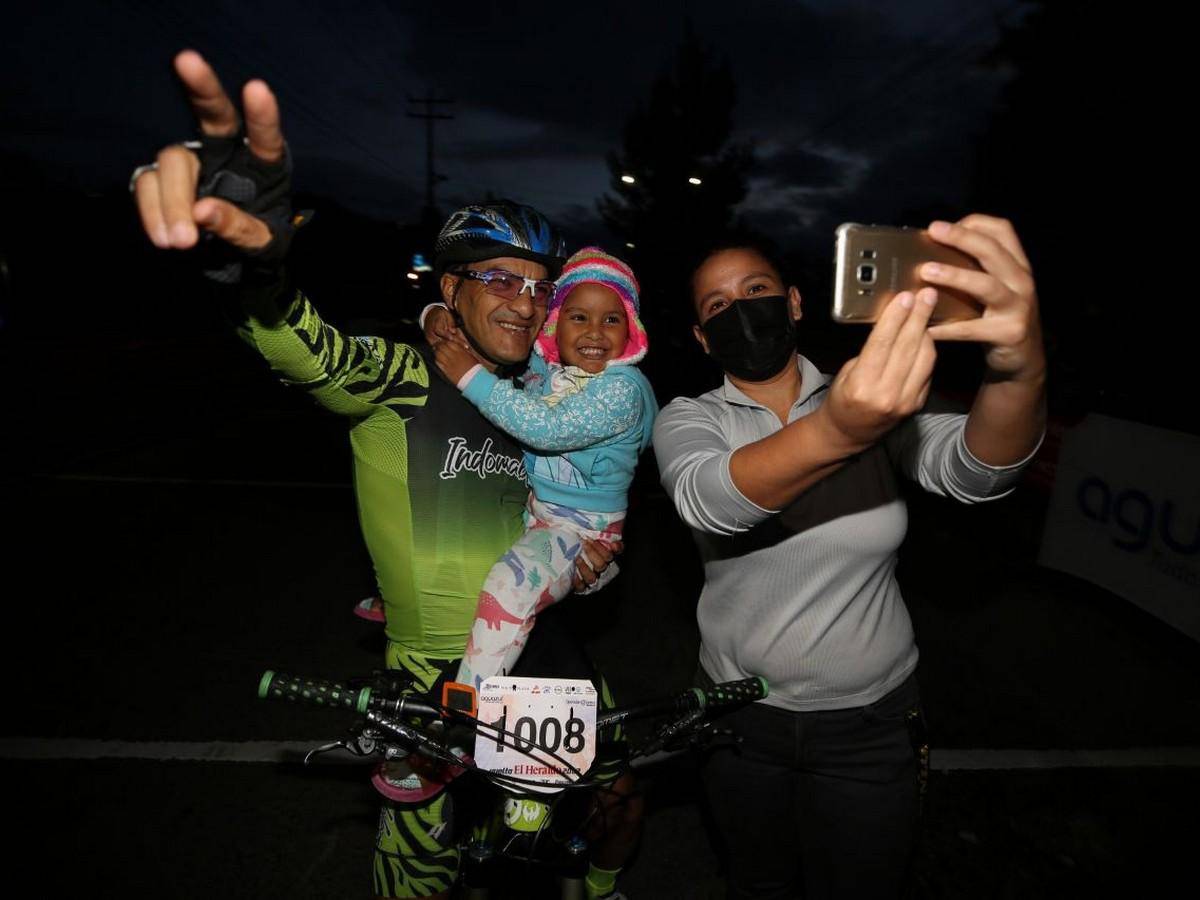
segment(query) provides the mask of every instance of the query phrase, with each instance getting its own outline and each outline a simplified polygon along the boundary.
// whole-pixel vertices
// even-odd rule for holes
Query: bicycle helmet
[[[549,279],[557,278],[565,259],[565,246],[562,237],[540,213],[531,207],[508,200],[498,200],[487,204],[466,206],[452,213],[437,237],[434,248],[436,270],[443,274],[450,266],[499,257],[514,257],[528,260],[547,266]]]

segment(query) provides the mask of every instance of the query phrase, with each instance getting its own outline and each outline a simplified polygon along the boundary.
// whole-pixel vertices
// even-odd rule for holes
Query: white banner
[[[1200,437],[1098,415],[1091,415],[1065,433],[1039,558],[1039,563],[1082,577],[1133,602],[1200,641]]]

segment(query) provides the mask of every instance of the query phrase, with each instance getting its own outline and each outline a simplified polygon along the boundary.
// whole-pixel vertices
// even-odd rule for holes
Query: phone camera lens
[[[864,284],[872,284],[875,280],[876,269],[874,265],[868,264],[863,264],[858,267],[858,280]]]

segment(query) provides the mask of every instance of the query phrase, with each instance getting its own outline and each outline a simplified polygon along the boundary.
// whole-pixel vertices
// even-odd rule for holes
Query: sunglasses
[[[554,281],[530,279],[504,270],[485,271],[465,270],[458,273],[461,277],[481,282],[485,285],[485,291],[495,296],[508,300],[515,300],[528,288],[534,303],[540,306],[546,306],[554,292],[555,286]]]

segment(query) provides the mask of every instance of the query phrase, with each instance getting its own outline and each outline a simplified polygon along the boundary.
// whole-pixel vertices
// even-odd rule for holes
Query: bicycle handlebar
[[[311,705],[346,709],[360,713],[367,713],[371,697],[371,688],[353,689],[335,681],[293,675],[266,670],[259,683],[258,694],[259,699],[287,700],[294,702],[303,702]]]
[[[409,695],[398,698],[376,696],[370,687],[352,688],[338,682],[304,676],[295,676],[267,670],[260,680],[258,695],[260,699],[287,700],[322,707],[347,709],[362,714],[374,712],[396,717],[410,715],[435,719],[442,714],[442,709]],[[597,717],[597,729],[608,728],[631,719],[714,710],[750,703],[768,696],[768,684],[762,677],[755,676],[744,679],[716,684],[707,689],[695,687],[671,697],[600,713]]]
[[[717,710],[727,707],[747,704],[766,697],[769,689],[765,679],[757,675],[744,679],[716,684],[707,689],[695,687],[673,697],[597,714],[597,728],[607,728],[630,719],[637,719],[660,715],[683,714],[699,711]]]
[[[396,716],[413,716],[425,718],[439,718],[443,713],[442,709],[409,695],[394,698],[378,695],[372,687],[350,687],[339,682],[305,676],[296,676],[266,670],[260,680],[258,695],[260,699],[297,701],[316,706],[344,708],[361,714],[373,712]]]

